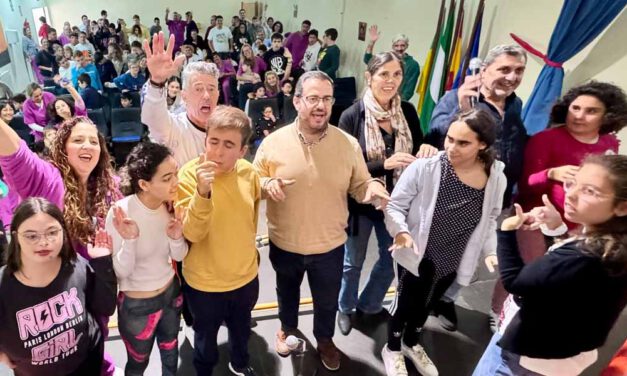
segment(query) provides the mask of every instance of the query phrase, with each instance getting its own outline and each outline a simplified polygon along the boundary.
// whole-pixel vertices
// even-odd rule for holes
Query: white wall
[[[358,22],[377,23],[383,34],[374,50],[381,51],[390,47],[392,37],[401,31],[410,37],[409,53],[422,65],[434,34],[440,4],[440,0],[424,0],[418,1],[394,0],[266,0],[267,14],[283,22],[286,30],[297,30],[302,20],[306,18],[311,20],[314,27],[322,33],[326,28],[335,27],[339,32],[338,44],[342,51],[340,76],[356,76],[361,91],[364,66],[361,59],[367,43],[357,40]],[[487,0],[484,16],[481,40],[483,54],[495,44],[514,43],[508,33],[515,33],[542,51],[546,51],[551,34],[562,6],[563,0]],[[73,0],[47,0],[54,26],[61,25],[66,19],[76,23],[83,13],[96,17],[104,6],[109,11],[110,19],[114,20],[121,16],[129,20],[132,14],[138,13],[147,26],[155,16],[163,17],[166,5],[180,12],[192,10],[197,21],[205,27],[211,14],[221,13],[227,22],[240,9],[241,1],[225,1],[208,3],[204,0],[188,0],[181,9],[171,0],[152,0],[147,8],[146,1],[110,0],[104,3],[91,0],[81,7],[77,7]],[[627,32],[627,12],[623,12],[608,29],[580,53],[564,64],[565,74],[564,90],[590,78],[612,82],[627,89],[627,44],[623,41]],[[543,64],[537,57],[531,57],[528,64],[526,75],[517,92],[524,100],[530,93]],[[466,36],[471,26],[470,18],[474,16],[478,0],[466,0]],[[620,135],[623,141],[622,152],[627,154],[627,130]],[[293,17],[294,4],[298,6],[298,18]]]
[[[27,19],[31,27],[34,36],[38,33],[34,28],[34,23],[31,10],[34,7],[41,7],[42,2],[37,0],[12,0],[12,9],[9,0],[2,0],[0,3],[0,18],[2,22],[2,26],[5,32],[5,37],[12,30],[17,31],[18,35],[18,44],[10,45],[9,48],[11,52],[11,64],[0,67],[0,80],[7,84],[15,92],[20,92],[24,90],[26,86],[30,81],[30,77],[27,70],[27,66],[22,52],[21,39],[24,20]]]

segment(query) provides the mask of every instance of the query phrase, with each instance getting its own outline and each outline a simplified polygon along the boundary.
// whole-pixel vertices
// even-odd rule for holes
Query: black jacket
[[[366,152],[365,131],[364,133],[365,119],[365,109],[363,100],[359,100],[349,107],[341,114],[338,127],[351,135],[357,139],[361,147],[368,169],[372,177],[379,178],[386,181],[391,181],[393,174],[393,170],[384,170],[384,161],[369,161]],[[412,154],[416,154],[423,142],[423,136],[421,131],[420,122],[415,108],[408,102],[401,102],[401,108],[410,129],[413,143]],[[350,214],[349,223],[349,231],[350,231],[352,219],[358,215],[367,215],[373,219],[383,219],[383,213],[369,204],[359,204],[349,196],[349,210]],[[393,186],[387,183],[387,189],[391,193]],[[387,153],[389,158],[394,152],[393,148]]]
[[[506,290],[514,295],[520,310],[511,321],[499,343],[501,347],[514,353],[536,358],[551,359],[562,359],[598,348],[603,345],[610,331],[627,303],[627,275],[612,277],[602,264],[600,258],[582,251],[583,243],[579,241],[567,243],[526,265],[520,256],[514,231],[504,232],[503,241],[497,249],[501,279]]]

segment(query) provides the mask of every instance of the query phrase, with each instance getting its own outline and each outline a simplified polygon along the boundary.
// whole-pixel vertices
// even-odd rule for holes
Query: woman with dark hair
[[[127,350],[127,360],[125,371],[127,375],[142,375],[145,371],[155,339],[161,352],[162,375],[176,375],[178,359],[178,347],[177,340],[182,304],[181,287],[170,260],[181,262],[189,249],[182,232],[182,210],[171,214],[172,203],[177,197],[178,180],[177,175],[178,167],[169,149],[161,144],[146,142],[138,145],[131,151],[121,172],[122,179],[121,188],[128,196],[117,202],[108,212],[105,229],[111,234],[113,242],[113,265],[120,287],[118,302],[118,317],[119,331]]]
[[[11,226],[11,240],[7,252],[7,264],[0,269],[0,362],[14,369],[15,375],[99,375],[103,362],[104,338],[95,317],[112,315],[115,307],[116,281],[111,258],[111,239],[102,229],[96,233],[88,252],[91,258],[89,262],[75,253],[65,223],[63,214],[59,208],[45,199],[37,197],[24,200],[15,212]]]
[[[69,92],[72,98],[70,99],[63,97],[58,97],[47,105],[48,116],[56,129],[65,121],[72,118],[72,117],[87,116],[87,112],[84,101],[76,89],[68,82],[60,82],[60,86]]]
[[[168,109],[170,112],[175,114],[185,111],[185,106],[182,100],[181,93],[181,79],[177,76],[173,76],[168,79],[166,83],[167,93],[167,97],[166,97]]]
[[[553,235],[564,233],[567,229],[558,211],[544,195],[545,206],[535,208],[526,214],[518,204],[515,216],[503,221],[504,243],[498,250],[499,269],[505,289],[511,294],[505,302],[500,329],[495,333],[473,373],[476,376],[494,375],[561,376],[579,375],[598,359],[597,349],[601,347],[627,303],[627,155],[591,155],[585,159],[572,178],[567,178],[564,183],[565,194],[564,213],[565,220],[584,227],[580,234],[553,245],[544,256],[526,264],[519,252],[515,234],[518,228],[543,225],[545,231],[552,231]]]
[[[399,56],[391,52],[377,54],[370,60],[365,75],[367,85],[361,99],[343,112],[337,126],[359,140],[370,175],[384,180],[387,190],[391,193],[400,175],[417,156],[428,157],[434,156],[438,149],[424,143],[419,120],[415,109],[410,103],[401,101],[399,94],[399,88],[403,78],[403,63]],[[385,228],[383,213],[370,205],[358,204],[354,199],[349,198],[348,238],[345,245],[344,266],[339,302],[338,325],[342,334],[347,335],[352,328],[352,317],[355,312],[372,315],[377,314],[383,310],[382,303],[389,287],[394,278],[393,261],[388,249],[391,245],[393,240]],[[378,241],[379,257],[360,296],[358,296],[360,275],[365,258],[370,236],[374,229]]]
[[[131,29],[131,33],[128,36],[128,43],[131,44],[135,41],[142,43],[145,38],[143,34],[140,25],[133,25]]]
[[[34,137],[36,142],[43,140],[43,133],[44,127],[48,125],[50,118],[47,111],[48,105],[56,100],[55,95],[46,91],[44,91],[40,85],[36,83],[31,83],[26,87],[26,92],[28,99],[24,102],[23,111],[25,124],[31,129],[31,133]]]
[[[495,160],[493,147],[497,131],[494,117],[483,111],[474,109],[465,113],[460,113],[450,126],[445,139],[444,151],[431,158],[417,159],[408,166],[398,180],[386,209],[386,222],[387,228],[394,241],[390,249],[397,264],[398,287],[395,299],[390,310],[392,316],[388,328],[388,342],[381,352],[388,376],[407,375],[404,356],[408,357],[422,375],[438,375],[437,369],[419,343],[419,333],[431,310],[453,282],[466,286],[470,283],[481,255],[485,256],[486,265],[495,265],[496,237],[496,219],[501,211],[503,196],[506,186],[503,163]]]
[[[5,123],[9,124],[13,119],[15,115],[16,110],[11,100],[0,100],[0,117]]]
[[[615,134],[627,124],[627,97],[621,88],[609,83],[592,81],[571,89],[555,104],[551,112],[551,121],[552,127],[531,137],[526,146],[522,175],[519,185],[519,194],[517,201],[526,212],[534,207],[543,206],[542,196],[546,194],[551,202],[563,216],[565,193],[563,186],[564,182],[574,177],[586,155],[618,154],[619,142]],[[518,232],[519,246],[524,260],[528,262],[543,255],[547,247],[546,239],[540,230]],[[495,295],[503,301],[507,295],[500,281],[495,285]],[[581,227],[577,224],[566,220],[569,231],[577,231]]]
[[[277,33],[283,34],[283,24],[279,21],[275,21],[272,27],[272,32],[270,35]]]
[[[240,23],[238,27],[233,31],[233,35],[234,53],[239,54],[241,50],[244,45],[252,45],[252,40],[248,32],[246,23]]]
[[[52,143],[49,160],[43,160],[34,153],[4,121],[0,121],[0,166],[5,176],[10,189],[15,191],[21,198],[36,197],[43,197],[63,209],[63,213],[69,236],[75,250],[82,256],[88,259],[87,244],[93,243],[97,228],[102,228],[111,204],[121,197],[118,189],[105,140],[91,120],[85,117],[73,117],[61,124]],[[112,375],[114,370],[113,361],[106,354],[103,366],[103,374]],[[105,337],[108,333],[108,316],[98,316],[98,320]]]

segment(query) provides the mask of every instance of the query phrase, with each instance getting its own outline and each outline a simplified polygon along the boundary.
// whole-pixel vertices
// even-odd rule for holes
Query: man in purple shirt
[[[293,66],[297,67],[300,66],[300,63],[308,46],[308,34],[312,23],[308,20],[304,20],[301,25],[301,30],[297,32],[291,33],[287,39],[284,46],[289,50],[292,55],[293,61]]]
[[[173,50],[173,54],[177,53],[182,45],[185,38],[185,29],[187,25],[186,21],[182,20],[181,16],[178,12],[174,12],[172,21],[169,18],[169,14],[170,10],[168,6],[165,15],[166,25],[168,26],[170,35],[175,35],[175,45]]]

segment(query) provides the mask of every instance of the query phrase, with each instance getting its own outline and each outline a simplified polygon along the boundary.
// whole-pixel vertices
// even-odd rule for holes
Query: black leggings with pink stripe
[[[177,370],[178,356],[178,345],[177,341],[182,305],[182,297],[178,280],[176,276],[170,286],[163,292],[155,297],[144,299],[130,298],[120,291],[118,298],[118,319],[119,331],[126,347],[128,359],[125,368],[125,375],[143,375],[146,369],[155,339],[158,345],[161,357],[162,369],[162,375],[175,375]]]

